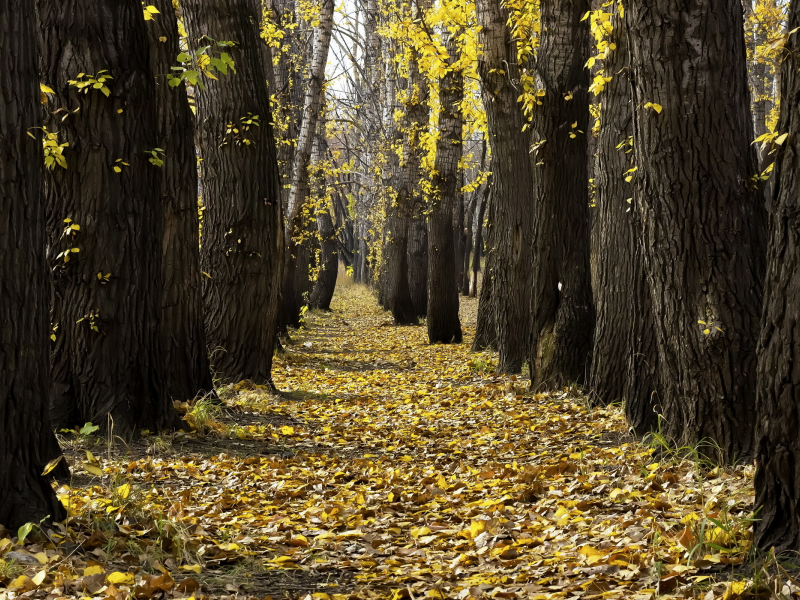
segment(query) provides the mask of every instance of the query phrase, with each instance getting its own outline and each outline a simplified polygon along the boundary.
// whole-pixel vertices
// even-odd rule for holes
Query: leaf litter
[[[176,405],[186,416],[188,433],[148,435],[128,447],[79,434],[62,440],[74,476],[57,488],[70,516],[65,523],[33,528],[21,544],[18,533],[0,529],[0,600],[73,598],[113,600],[163,598],[306,598],[310,600],[382,599],[565,598],[751,598],[766,589],[753,572],[746,579],[741,566],[750,555],[753,502],[752,467],[720,468],[702,457],[702,449],[669,450],[656,435],[647,445],[630,438],[619,406],[594,408],[575,389],[533,394],[525,378],[495,374],[492,353],[471,353],[468,345],[427,345],[425,327],[394,327],[365,287],[351,285],[338,289],[332,313],[311,312],[285,353],[275,357],[274,379],[279,395],[247,382],[221,388],[222,408],[204,400]],[[462,320],[468,343],[474,331],[476,300],[462,298]],[[795,584],[787,572],[778,590],[797,598]]]

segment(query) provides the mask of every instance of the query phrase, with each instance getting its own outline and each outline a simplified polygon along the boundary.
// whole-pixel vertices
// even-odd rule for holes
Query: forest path
[[[273,369],[278,396],[246,383],[221,388],[223,411],[198,403],[187,416],[193,433],[147,438],[127,450],[105,449],[100,441],[66,440],[76,477],[58,491],[74,516],[64,541],[52,550],[63,578],[48,575],[39,589],[61,585],[65,597],[136,598],[238,597],[307,598],[311,600],[459,598],[651,598],[657,588],[668,597],[705,597],[721,570],[741,561],[748,548],[747,516],[752,508],[751,470],[722,470],[674,456],[654,459],[652,450],[628,439],[619,408],[590,409],[584,399],[566,393],[532,394],[520,380],[491,372],[491,353],[469,353],[476,301],[464,301],[465,344],[429,346],[424,327],[395,327],[367,288],[348,284],[338,289],[331,313],[311,313]],[[102,477],[80,472],[83,453],[90,447],[104,472]],[[24,574],[32,582],[40,567],[33,565]],[[19,550],[35,553],[42,545]]]

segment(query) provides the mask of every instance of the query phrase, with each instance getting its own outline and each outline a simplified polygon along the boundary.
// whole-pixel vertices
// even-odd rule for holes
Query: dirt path
[[[351,285],[338,291],[331,313],[310,314],[274,367],[279,396],[245,383],[221,389],[226,409],[196,408],[190,420],[204,432],[147,438],[127,450],[94,444],[91,439],[67,438],[75,479],[59,491],[75,516],[62,542],[48,550],[46,542],[18,551],[51,553],[62,579],[50,568],[43,583],[29,592],[44,596],[61,582],[61,596],[127,598],[131,589],[137,598],[221,596],[344,598],[650,598],[656,592],[703,597],[721,571],[739,562],[748,548],[746,519],[753,498],[745,470],[721,472],[699,462],[666,456],[656,461],[651,449],[630,442],[618,408],[590,410],[584,399],[563,393],[531,395],[522,381],[493,374],[491,353],[470,354],[476,303],[467,299],[462,311],[467,343],[453,346],[428,346],[424,327],[394,327],[366,288]],[[89,448],[105,474],[97,478],[81,466]],[[130,580],[100,591],[113,571]],[[174,582],[159,588],[151,579],[163,575]],[[24,575],[32,579],[41,567],[28,565]]]

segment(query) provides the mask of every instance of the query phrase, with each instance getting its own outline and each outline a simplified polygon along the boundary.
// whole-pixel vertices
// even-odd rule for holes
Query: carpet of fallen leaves
[[[208,597],[306,598],[310,600],[460,598],[745,598],[761,585],[742,565],[749,553],[752,503],[752,467],[719,469],[690,450],[678,454],[630,439],[619,407],[592,408],[583,396],[568,390],[533,395],[524,379],[494,374],[492,353],[470,353],[476,301],[463,299],[462,313],[467,343],[453,346],[427,345],[425,327],[394,327],[366,288],[349,284],[338,291],[331,313],[311,313],[273,369],[280,395],[245,382],[219,390],[225,407],[181,405],[188,415],[187,433],[145,437],[131,445],[111,444],[77,432],[62,439],[74,475],[57,492],[71,514],[66,523],[32,530],[21,545],[18,532],[0,531],[0,600],[61,597],[111,600]],[[795,587],[788,578],[781,591],[794,595]]]

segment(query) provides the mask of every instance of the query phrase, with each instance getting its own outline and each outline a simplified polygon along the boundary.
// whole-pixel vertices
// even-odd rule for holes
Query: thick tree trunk
[[[65,517],[65,511],[46,478],[41,475],[45,464],[58,455],[58,446],[50,426],[47,397],[50,374],[48,350],[48,310],[49,288],[45,255],[45,211],[42,190],[43,178],[38,85],[34,0],[9,0],[0,4],[0,103],[5,108],[0,113],[0,266],[4,280],[0,288],[0,316],[4,325],[0,331],[0,493],[0,523],[14,530],[27,522],[38,522],[46,517],[59,521]]]
[[[397,153],[393,151],[389,153],[384,175],[384,188],[394,195],[389,204],[383,234],[384,238],[379,286],[381,305],[392,313],[395,323],[399,325],[417,324],[417,318],[409,282],[408,256],[409,234],[413,197],[405,171],[401,170]],[[394,120],[394,113],[402,108],[398,100],[397,86],[408,83],[399,79],[393,59],[387,60],[386,99],[389,127],[388,139],[392,147],[402,146],[407,149],[408,142],[404,138],[402,129]]]
[[[776,160],[775,189],[771,213],[768,263],[764,294],[763,326],[758,348],[758,379],[756,409],[756,506],[761,508],[754,526],[755,544],[765,552],[775,547],[776,553],[800,550],[800,397],[800,246],[797,233],[800,229],[800,119],[800,58],[800,32],[789,36],[781,76],[781,114],[777,131],[789,134]],[[793,31],[800,26],[800,2],[793,0],[790,6],[788,30]]]
[[[193,399],[198,393],[214,392],[205,337],[202,304],[202,289],[199,254],[198,183],[196,153],[194,143],[193,116],[189,105],[184,82],[172,88],[168,79],[180,51],[177,21],[171,0],[153,0],[153,4],[161,14],[147,22],[151,66],[156,78],[156,106],[157,122],[156,145],[164,150],[161,186],[161,205],[163,210],[164,230],[162,249],[162,269],[163,291],[161,333],[163,347],[167,393],[169,397],[181,400]]]
[[[623,21],[615,7],[606,9],[614,12],[609,21],[612,29],[606,41],[617,46],[602,63],[603,75],[611,78],[599,96],[603,106],[600,132],[597,138],[596,201],[593,226],[592,255],[594,264],[592,286],[597,320],[595,331],[591,373],[591,387],[596,401],[603,405],[623,400],[629,423],[640,436],[658,424],[654,407],[658,397],[657,357],[649,287],[646,282],[643,251],[640,242],[638,212],[632,205],[633,186],[624,180],[634,165],[633,148],[627,141],[633,135],[628,60],[627,38]]]
[[[756,370],[756,356],[764,265],[764,205],[751,179],[756,170],[750,114],[740,0],[641,0],[625,7],[630,52],[633,94],[636,207],[641,211],[646,268],[651,291],[663,395],[664,433],[680,446],[713,439],[723,459],[731,461],[752,456]]]
[[[204,36],[216,40],[235,40],[235,47],[226,49],[234,59],[236,71],[205,82],[206,88],[197,92],[198,139],[204,178],[204,210],[201,267],[206,274],[203,290],[207,339],[214,369],[224,381],[235,382],[246,379],[259,383],[270,383],[279,292],[283,241],[281,223],[279,181],[266,78],[259,45],[260,3],[256,0],[185,0],[183,4],[190,41],[194,45],[208,44]],[[259,125],[245,129],[243,121],[257,117]],[[227,133],[229,123],[236,123],[239,134]]]
[[[428,220],[428,271],[430,278],[427,296],[427,329],[430,343],[462,343],[462,332],[459,317],[458,273],[454,246],[453,211],[455,205],[461,202],[458,168],[463,149],[462,140],[463,118],[459,110],[464,96],[463,73],[452,69],[459,56],[454,39],[446,31],[443,35],[443,42],[448,53],[448,72],[440,78],[439,87],[440,110],[438,126],[439,130],[432,186],[432,203]]]
[[[484,277],[484,287],[490,283],[495,335],[479,339],[477,333],[473,348],[494,338],[499,355],[498,372],[519,372],[526,357],[530,327],[531,253],[534,202],[532,169],[529,157],[528,135],[522,131],[524,123],[521,107],[516,103],[519,92],[513,84],[520,76],[516,55],[516,42],[512,37],[507,24],[508,12],[499,0],[477,0],[478,21],[481,28],[478,39],[485,49],[478,66],[482,84],[482,96],[487,115],[489,138],[493,159],[493,208],[489,240],[490,266]]]
[[[47,107],[46,127],[63,144],[67,167],[55,166],[47,186],[49,258],[53,284],[52,324],[57,330],[52,352],[53,380],[51,391],[52,418],[57,426],[76,425],[90,421],[105,427],[112,417],[115,434],[129,436],[142,429],[155,431],[179,422],[165,391],[160,327],[162,298],[161,265],[162,231],[161,170],[149,162],[147,152],[157,147],[154,75],[149,67],[147,33],[140,3],[133,0],[38,0],[42,80],[55,91],[55,104]],[[94,76],[96,83],[79,88]]]
[[[535,151],[531,153],[536,201],[535,233],[533,248],[533,289],[530,306],[532,321],[530,353],[531,379],[535,386],[559,387],[571,382],[582,383],[588,372],[594,324],[589,261],[590,239],[588,217],[588,175],[587,168],[588,94],[589,74],[585,66],[588,54],[589,24],[581,21],[589,8],[588,0],[543,0],[541,7],[542,31],[537,87],[546,93],[541,98],[542,105],[535,108],[532,126]]]

